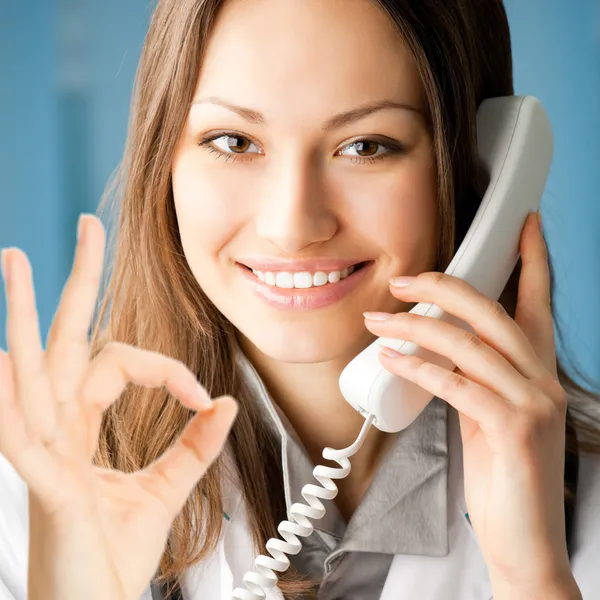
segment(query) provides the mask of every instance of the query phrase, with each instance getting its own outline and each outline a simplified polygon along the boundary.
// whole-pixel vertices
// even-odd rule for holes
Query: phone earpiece
[[[512,96],[486,99],[480,106],[477,116],[478,153],[490,176],[488,186],[474,219],[457,252],[445,272],[466,281],[488,297],[498,300],[518,260],[520,235],[528,214],[539,209],[551,165],[553,150],[553,136],[547,113],[539,101],[531,96]],[[413,383],[385,370],[378,359],[381,342],[406,355],[415,355],[453,371],[455,367],[447,358],[403,340],[379,338],[352,360],[343,371],[339,380],[340,389],[347,402],[363,415],[374,415],[373,424],[382,431],[395,432],[408,427],[433,398],[432,394]],[[467,324],[430,303],[419,303],[410,312],[444,320],[466,330],[474,332]]]

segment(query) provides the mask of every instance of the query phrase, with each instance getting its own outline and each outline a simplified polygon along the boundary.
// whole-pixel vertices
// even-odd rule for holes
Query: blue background
[[[28,254],[33,266],[41,326],[45,338],[72,261],[77,216],[82,212],[94,212],[108,179],[121,157],[125,139],[131,89],[140,51],[151,14],[151,3],[139,0],[0,0],[0,247],[18,246]],[[568,353],[583,372],[598,380],[600,373],[600,3],[589,0],[506,0],[513,40],[516,94],[531,94],[541,99],[550,114],[555,136],[555,156],[542,207],[546,236],[556,267],[559,292],[555,300],[559,318],[564,325]],[[5,348],[5,296],[0,293],[0,345]],[[560,357],[566,349],[559,345]]]

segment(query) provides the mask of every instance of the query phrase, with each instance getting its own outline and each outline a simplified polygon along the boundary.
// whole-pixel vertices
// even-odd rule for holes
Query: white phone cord
[[[359,450],[375,417],[369,413],[355,442],[346,449],[337,450],[328,447],[323,450],[322,455],[325,459],[337,462],[341,468],[333,468],[319,465],[314,468],[313,475],[322,485],[308,484],[304,486],[301,493],[310,506],[300,503],[295,503],[290,507],[289,516],[294,522],[283,520],[277,529],[286,542],[272,537],[265,545],[271,556],[261,555],[255,559],[253,569],[245,574],[243,580],[247,589],[237,588],[232,592],[232,600],[263,600],[266,596],[265,588],[275,588],[278,578],[274,571],[284,572],[291,564],[286,554],[297,554],[301,549],[301,543],[297,536],[307,537],[313,533],[313,525],[308,519],[316,520],[323,517],[326,510],[319,498],[330,500],[336,497],[338,489],[332,479],[344,479],[351,472],[351,465],[348,459]]]

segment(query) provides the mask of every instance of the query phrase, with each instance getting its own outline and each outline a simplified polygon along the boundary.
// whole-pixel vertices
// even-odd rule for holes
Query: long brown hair
[[[100,214],[108,209],[110,241],[107,257],[111,270],[99,309],[92,338],[93,355],[110,339],[166,354],[188,364],[213,396],[229,394],[238,399],[240,409],[228,441],[239,475],[256,549],[261,552],[268,537],[277,536],[276,525],[286,515],[284,500],[273,495],[282,474],[278,448],[253,410],[254,401],[243,385],[233,359],[236,334],[233,325],[222,316],[200,288],[185,259],[177,226],[170,175],[173,153],[187,117],[209,35],[224,0],[159,0],[147,33],[136,78],[126,148],[120,169],[102,200]],[[476,154],[476,111],[485,98],[514,95],[509,25],[501,0],[371,0],[389,17],[415,57],[428,101],[438,174],[439,247],[437,270],[445,270],[480,205],[485,176]],[[192,414],[165,390],[130,386],[118,401],[104,413],[95,463],[129,472],[147,466],[171,446]],[[220,536],[223,514],[219,483],[224,470],[222,456],[198,484],[175,522],[159,567],[159,582],[174,582],[185,569],[210,554]],[[566,520],[571,521],[576,483],[578,434],[580,448],[600,453],[599,429],[586,415],[585,405],[600,399],[576,383],[559,363],[559,378],[571,401],[568,415],[565,481]],[[291,569],[280,578],[280,587],[288,598],[296,597],[311,588]],[[500,300],[514,317],[520,260]]]

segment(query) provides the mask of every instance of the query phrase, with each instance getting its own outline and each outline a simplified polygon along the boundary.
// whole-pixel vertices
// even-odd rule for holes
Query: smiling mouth
[[[307,289],[317,287],[331,287],[355,274],[373,261],[363,261],[344,269],[331,271],[318,271],[314,272],[304,271],[295,271],[291,272],[285,271],[262,271],[251,268],[241,263],[237,264],[253,275],[256,279],[269,286],[285,289]]]

